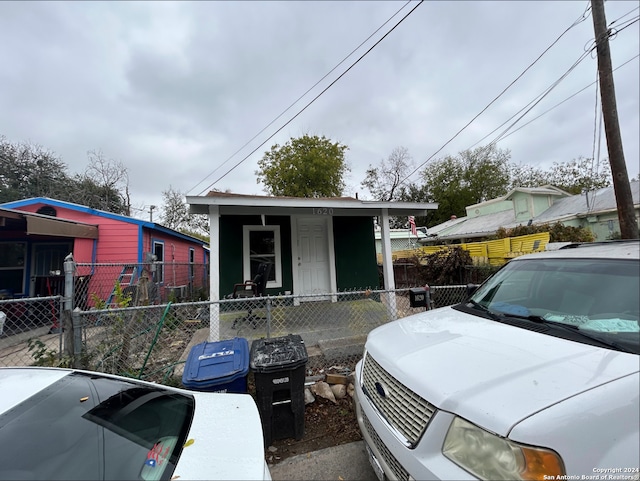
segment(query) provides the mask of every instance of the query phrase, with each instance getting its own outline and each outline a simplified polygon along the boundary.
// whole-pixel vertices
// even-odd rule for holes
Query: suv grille
[[[363,385],[366,395],[388,423],[404,437],[409,447],[414,448],[426,428],[436,408],[431,404],[399,382],[379,365],[368,353],[364,359],[363,374]],[[382,396],[379,391],[384,392]]]
[[[367,431],[384,460],[399,481],[408,481],[409,475],[407,472],[384,444],[371,425],[364,412],[362,414],[365,427]]]

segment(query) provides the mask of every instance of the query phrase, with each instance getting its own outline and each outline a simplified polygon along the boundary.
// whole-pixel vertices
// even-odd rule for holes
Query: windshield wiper
[[[491,310],[485,306],[470,298],[467,302],[488,315],[492,320],[500,321],[504,320],[504,316],[495,312]]]
[[[568,324],[563,323],[546,319],[543,317],[534,315],[526,316],[505,313],[504,316],[528,320],[537,323],[548,325],[553,328],[557,328],[576,334],[581,337],[598,343],[607,347],[611,347],[617,350],[635,354],[636,352],[623,346],[616,342],[607,340],[599,336],[591,334],[580,329],[578,325]]]

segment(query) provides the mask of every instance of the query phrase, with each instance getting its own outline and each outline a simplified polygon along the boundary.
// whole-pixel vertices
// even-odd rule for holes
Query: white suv
[[[356,367],[357,418],[374,467],[380,479],[422,480],[427,479],[547,479],[638,479],[640,440],[640,342],[639,313],[640,244],[637,240],[567,246],[557,251],[533,254],[513,259],[475,291],[467,302],[410,316],[375,329],[368,337],[363,358]]]

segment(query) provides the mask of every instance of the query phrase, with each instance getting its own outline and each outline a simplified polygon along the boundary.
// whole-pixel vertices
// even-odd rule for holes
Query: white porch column
[[[395,281],[393,267],[391,250],[390,233],[388,209],[381,209],[381,239],[383,271],[385,290],[390,291],[395,290]],[[397,312],[395,292],[391,292],[384,294],[387,297],[386,302],[389,320],[395,320],[397,317]]]
[[[220,280],[219,275],[220,271],[219,250],[220,238],[219,221],[220,217],[219,212],[219,206],[215,205],[209,205],[210,231],[210,290],[209,297],[211,304],[209,305],[210,315],[210,325],[209,342],[220,341],[220,330],[219,326],[220,316],[219,294],[220,290]]]

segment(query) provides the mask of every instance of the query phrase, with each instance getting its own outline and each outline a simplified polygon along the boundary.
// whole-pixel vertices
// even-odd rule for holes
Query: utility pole
[[[604,0],[591,0],[592,14],[596,41],[599,81],[600,81],[601,103],[609,158],[617,207],[621,238],[626,239],[638,239],[638,227],[624,154],[618,119],[612,67],[608,37],[610,32],[607,26],[604,5]]]

